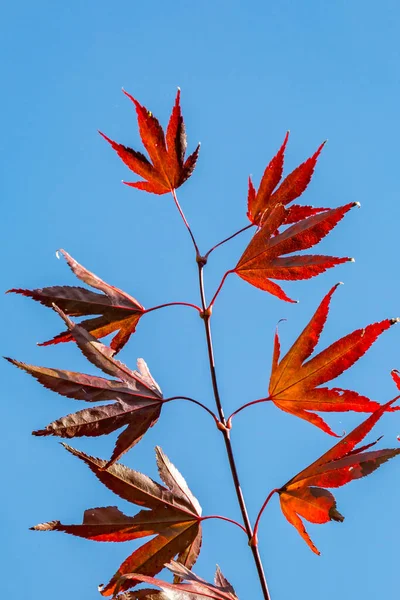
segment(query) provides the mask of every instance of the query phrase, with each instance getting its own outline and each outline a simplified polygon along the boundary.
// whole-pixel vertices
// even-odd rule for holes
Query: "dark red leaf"
[[[134,103],[136,111],[140,135],[143,143],[149,155],[150,161],[141,153],[121,144],[115,142],[102,133],[99,132],[117,153],[122,160],[133,172],[142,177],[144,181],[134,182],[123,182],[129,186],[152,193],[161,195],[180,187],[190,176],[195,168],[200,146],[185,160],[185,155],[187,147],[186,133],[180,105],[180,92],[179,87],[167,130],[166,139],[163,130],[157,119],[131,95],[124,91],[125,95]]]
[[[264,221],[263,226],[254,235],[234,270],[241,278],[255,286],[276,296],[283,300],[293,302],[276,283],[270,279],[287,280],[299,280],[311,278],[338,264],[352,260],[353,259],[316,255],[294,255],[286,257],[281,256],[307,249],[315,245],[326,236],[356,203],[351,203],[338,208],[327,210],[319,214],[315,214],[289,227],[280,233],[276,233],[280,227],[284,225],[288,216],[288,212],[281,203],[275,206]]]

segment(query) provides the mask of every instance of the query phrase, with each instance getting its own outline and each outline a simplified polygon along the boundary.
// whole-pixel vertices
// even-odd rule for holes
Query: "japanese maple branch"
[[[230,439],[230,435],[225,418],[218,387],[210,325],[211,310],[212,304],[219,292],[226,278],[230,271],[226,273],[208,309],[207,307],[204,284],[203,270],[207,260],[201,256],[196,242],[183,212],[178,201],[175,190],[172,193],[175,203],[188,230],[192,239],[196,252],[196,260],[198,267],[199,287],[201,300],[201,304],[203,309],[200,315],[203,319],[206,337],[210,371],[215,401],[219,418],[218,427],[223,435],[233,481],[244,524],[244,528],[248,537],[249,542],[257,570],[264,597],[264,600],[270,600],[270,596],[266,579],[261,559],[257,545],[251,544],[253,537],[253,533],[237,470],[236,464]]]
[[[204,258],[207,259],[212,252],[219,247],[234,238],[241,233],[253,227],[253,223],[244,227],[228,237],[215,245],[205,254]]]
[[[202,305],[204,310],[202,315],[205,327],[210,371],[215,401],[220,419],[220,429],[223,435],[231,472],[237,497],[239,504],[246,532],[250,543],[253,537],[253,533],[245,501],[241,487],[229,434],[220,397],[216,374],[210,323],[211,311],[206,308],[206,302],[204,286],[203,271],[204,265],[198,262],[199,284]],[[260,555],[257,546],[252,545],[251,548],[265,600],[270,600],[270,596],[266,579]]]

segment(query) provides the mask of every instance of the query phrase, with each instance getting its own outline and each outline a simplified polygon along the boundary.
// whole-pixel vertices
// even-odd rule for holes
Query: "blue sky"
[[[303,198],[308,204],[336,206],[353,201],[362,202],[320,246],[321,252],[356,257],[356,263],[342,265],[313,280],[285,285],[285,290],[301,302],[290,306],[231,276],[214,307],[213,324],[218,374],[226,413],[267,392],[274,327],[280,318],[283,349],[287,349],[330,287],[339,280],[346,282],[336,293],[321,346],[371,322],[399,315],[398,246],[399,29],[400,9],[395,0],[322,2],[206,0],[199,2],[51,2],[9,2],[2,6],[2,130],[2,289],[75,283],[72,274],[54,255],[60,246],[105,280],[126,290],[146,306],[177,300],[199,302],[191,243],[170,198],[151,196],[121,185],[121,181],[131,175],[95,130],[138,149],[140,145],[133,107],[120,91],[124,86],[166,124],[178,84],[191,147],[203,142],[197,172],[180,191],[179,198],[203,251],[245,224],[247,176],[252,173],[257,184],[265,166],[280,145],[287,129],[291,130],[285,168],[292,170],[328,138],[313,181]],[[122,509],[131,510],[98,483],[93,476],[52,438],[33,438],[29,432],[82,405],[43,390],[37,383],[5,363],[1,366],[3,387],[2,482],[3,543],[1,550],[4,596],[38,599],[98,598],[97,585],[108,580],[134,544],[98,544],[58,534],[40,534],[28,531],[29,525],[57,518],[67,523],[79,522],[85,508],[117,504]],[[266,511],[260,529],[260,548],[273,598],[354,598],[395,600],[398,592],[398,542],[399,462],[394,461],[370,477],[335,492],[345,523],[308,527],[323,556],[315,557],[282,515],[275,497]],[[219,433],[196,407],[179,402],[167,406],[159,422],[123,462],[156,478],[153,448],[159,443],[184,475],[206,512],[240,518]],[[281,485],[332,445],[333,440],[317,429],[268,405],[254,408],[238,417],[232,437],[243,486],[253,520],[269,489]],[[144,356],[166,396],[186,393],[213,406],[202,324],[193,310],[174,308],[149,314],[120,357],[133,367],[138,356]],[[60,325],[52,312],[20,296],[2,297],[2,353],[30,363],[95,373],[72,344],[40,349],[34,344],[58,332]],[[243,599],[261,597],[251,557],[242,533],[226,523],[206,522],[203,550],[195,570],[210,581],[217,562]],[[394,327],[338,382],[382,402],[396,395],[389,370],[400,367],[400,329]],[[247,232],[214,254],[205,273],[209,298],[225,270],[236,262],[249,238]],[[101,457],[109,456],[114,438],[74,440],[74,446]],[[380,421],[375,434],[385,433],[384,446],[394,446],[400,429],[399,416],[392,415]],[[348,431],[362,420],[360,415],[345,414],[326,417],[334,429]]]

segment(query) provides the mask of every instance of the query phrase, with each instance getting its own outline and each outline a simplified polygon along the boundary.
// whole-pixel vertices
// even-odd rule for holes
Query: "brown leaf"
[[[60,250],[74,274],[82,281],[88,285],[103,292],[99,293],[80,287],[66,286],[57,286],[41,288],[30,290],[14,288],[8,291],[30,297],[44,305],[50,307],[54,304],[63,310],[67,315],[75,317],[80,316],[97,315],[101,316],[81,321],[80,325],[98,339],[118,331],[111,342],[111,347],[115,352],[119,352],[127,342],[136,329],[137,324],[145,311],[144,307],[134,298],[121,290],[106,283],[81,265],[64,250]],[[71,341],[73,336],[67,331],[59,334],[52,339],[38,345],[48,345]]]
[[[52,435],[67,438],[86,436],[95,437],[108,434],[122,427],[127,427],[119,436],[108,466],[117,461],[122,455],[139,442],[148,429],[156,423],[160,415],[163,400],[161,391],[151,375],[143,359],[138,359],[138,371],[131,371],[127,366],[113,358],[113,352],[80,326],[75,324],[61,311],[57,309],[71,331],[71,335],[85,356],[96,366],[117,379],[110,380],[100,377],[56,369],[52,369],[30,365],[8,358],[11,363],[33,376],[44,386],[67,397],[91,402],[114,400],[114,403],[85,409],[53,421],[46,428],[32,432],[37,436]]]
[[[196,498],[190,492],[184,479],[159,448],[155,448],[158,464],[168,464],[168,482],[169,490],[142,474],[122,465],[113,465],[106,470],[106,461],[94,458],[65,445],[66,449],[86,463],[102,483],[121,497],[130,502],[145,507],[150,510],[142,510],[133,517],[126,516],[116,507],[103,507],[90,509],[85,511],[82,525],[65,525],[57,521],[39,524],[31,529],[42,531],[60,531],[87,539],[98,541],[124,542],[150,536],[156,536],[137,549],[124,561],[108,584],[102,587],[101,592],[103,596],[111,596],[117,591],[123,591],[132,587],[140,581],[130,577],[121,582],[121,577],[133,572],[143,575],[153,576],[163,569],[164,565],[177,555],[179,560],[188,563],[187,557],[191,555],[190,566],[194,564],[198,554],[193,553],[193,547],[199,548],[201,543],[201,509]],[[175,489],[187,489],[189,494],[184,498],[174,493]]]

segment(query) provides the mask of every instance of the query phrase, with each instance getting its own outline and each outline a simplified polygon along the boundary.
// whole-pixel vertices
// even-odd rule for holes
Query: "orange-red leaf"
[[[282,511],[286,518],[297,530],[315,554],[319,554],[318,550],[311,540],[302,522],[300,516],[312,523],[324,523],[331,520],[343,521],[343,516],[337,511],[335,497],[324,488],[334,488],[342,486],[351,481],[369,475],[387,461],[400,453],[400,449],[385,449],[365,452],[365,450],[376,444],[378,440],[357,449],[354,448],[367,434],[386,411],[390,410],[392,403],[396,400],[392,400],[381,406],[367,419],[316,461],[293,478],[280,489],[279,493]]]
[[[185,155],[187,147],[186,133],[180,105],[180,90],[178,89],[175,102],[167,129],[166,138],[160,124],[153,114],[144,107],[132,96],[124,91],[125,95],[132,101],[135,106],[141,139],[150,159],[149,161],[143,154],[110,139],[103,133],[99,132],[105,140],[109,143],[129,169],[141,177],[144,181],[134,182],[123,182],[130,186],[159,195],[165,194],[181,186],[191,175],[195,167],[199,151],[199,147],[185,160]]]
[[[335,342],[314,357],[309,359],[318,342],[328,316],[330,301],[339,284],[336,284],[326,295],[308,324],[284,357],[279,361],[280,349],[278,331],[275,336],[274,354],[269,387],[269,397],[278,408],[308,421],[330,434],[335,435],[322,418],[312,412],[340,412],[344,411],[373,412],[381,406],[377,403],[353,391],[339,388],[329,388],[318,387],[337,377],[359,360],[382,333],[398,321],[395,319],[388,319],[357,330]]]
[[[184,479],[159,448],[155,448],[160,471],[169,488],[163,487],[144,475],[121,465],[114,465],[108,468],[106,462],[92,457],[66,446],[67,450],[84,461],[104,484],[121,497],[135,504],[146,507],[133,517],[126,516],[116,507],[103,507],[90,509],[85,511],[82,525],[65,525],[57,521],[42,523],[31,529],[42,531],[59,531],[95,541],[124,542],[150,536],[156,536],[137,549],[124,561],[110,581],[101,591],[103,596],[111,596],[117,591],[125,590],[140,582],[137,578],[126,578],[121,584],[121,578],[132,572],[146,576],[153,576],[163,569],[164,565],[176,556],[185,558],[186,567],[191,568],[196,560],[198,553],[191,552],[193,547],[200,548],[202,534],[200,521],[201,509],[196,498],[191,494]],[[184,499],[179,491],[186,490]]]
[[[283,256],[289,254],[307,249],[315,245],[326,236],[355,204],[351,203],[338,208],[327,210],[309,217],[289,227],[280,233],[276,233],[281,226],[285,224],[289,211],[281,204],[275,206],[264,221],[262,227],[254,235],[239,261],[234,270],[241,278],[255,286],[272,294],[283,300],[293,302],[276,283],[270,279],[287,280],[299,280],[311,278],[338,264],[349,261],[353,259],[316,255],[301,255]]]
[[[279,204],[287,205],[302,194],[310,183],[318,157],[325,143],[320,146],[313,156],[308,159],[287,176],[277,190],[275,190],[282,177],[285,151],[288,139],[289,133],[288,131],[281,147],[267,166],[262,177],[258,191],[257,192],[250,178],[249,179],[248,204],[248,210],[247,215],[250,221],[255,225],[262,226],[267,215]],[[317,211],[325,209],[314,209],[315,212],[306,215],[315,214]],[[287,222],[297,222],[293,220]]]
[[[98,293],[81,287],[65,286],[55,286],[31,290],[21,289],[12,289],[8,292],[22,294],[51,308],[54,304],[63,310],[68,316],[74,316],[101,315],[99,316],[81,321],[79,325],[97,338],[102,338],[112,333],[117,332],[111,342],[111,348],[116,352],[120,351],[135,331],[138,323],[145,310],[143,306],[134,298],[120,289],[108,284],[80,264],[64,250],[60,250],[74,274],[86,284],[103,293]],[[52,339],[39,345],[45,346],[58,343],[72,341],[73,337],[70,332],[66,331],[59,334]]]

